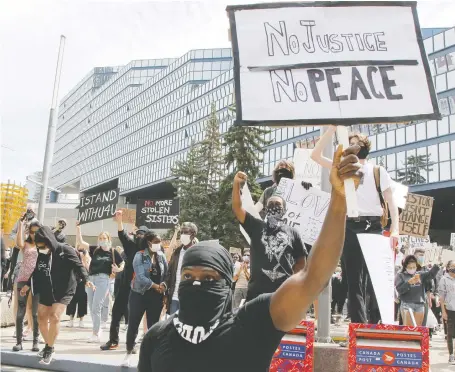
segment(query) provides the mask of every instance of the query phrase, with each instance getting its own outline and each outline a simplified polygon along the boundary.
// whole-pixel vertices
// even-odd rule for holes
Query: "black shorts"
[[[39,303],[44,306],[51,307],[52,305],[57,303],[62,304],[66,306],[70,303],[73,297],[73,295],[67,295],[63,297],[60,299],[56,299],[51,295],[47,294],[40,294]]]

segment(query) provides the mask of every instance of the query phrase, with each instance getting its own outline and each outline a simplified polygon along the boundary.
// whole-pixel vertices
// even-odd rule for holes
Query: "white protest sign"
[[[442,247],[437,246],[435,247],[427,248],[425,251],[424,261],[424,265],[430,265],[439,264],[441,258],[442,252]]]
[[[455,248],[455,233],[451,233],[450,244],[451,247]]]
[[[321,230],[327,211],[330,201],[330,194],[314,188],[307,190],[301,185],[299,181],[282,178],[276,190],[276,194],[281,196],[286,202],[286,213],[284,217],[285,223],[290,226],[295,227],[299,232],[303,241],[310,245],[314,244]]]
[[[411,236],[409,236],[409,247],[414,250],[420,248],[424,248],[431,247],[431,244],[429,236],[422,238]]]
[[[404,209],[406,205],[408,190],[408,186],[403,185],[394,181],[392,181],[391,187],[393,196],[395,203],[398,208]]]
[[[294,151],[294,155],[293,160],[295,168],[295,179],[299,181],[304,181],[312,184],[312,186],[320,189],[321,185],[321,166],[317,163],[311,159],[311,154],[312,150],[308,149],[296,148]]]
[[[455,252],[447,249],[444,249],[442,252],[441,259],[443,264],[446,265],[447,265],[448,262],[451,261],[455,260]]]
[[[346,125],[357,123],[379,123],[438,118],[440,114],[419,26],[415,2],[330,2],[326,3],[310,2],[292,2],[228,6],[234,61],[234,72],[237,125],[323,125],[327,124]]]
[[[262,219],[259,214],[259,213],[256,208],[249,189],[247,184],[245,183],[244,187],[242,188],[241,199],[242,203],[242,207],[251,215],[256,218],[261,219]],[[249,236],[242,226],[240,224],[240,230],[247,241],[251,246],[251,241]]]
[[[390,247],[390,239],[381,235],[369,234],[357,234],[362,251],[371,279],[380,312],[383,324],[394,324],[394,279],[395,275],[394,260],[394,254]]]

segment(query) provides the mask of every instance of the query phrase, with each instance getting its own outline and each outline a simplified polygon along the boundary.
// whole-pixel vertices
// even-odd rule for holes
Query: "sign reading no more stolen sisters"
[[[119,195],[119,189],[112,189],[114,190],[105,191],[85,196],[80,198],[80,203],[78,207],[78,220],[81,225],[92,222],[105,219],[112,218],[115,213]]]
[[[378,123],[439,118],[440,114],[420,30],[415,2],[376,1],[342,2],[332,1],[328,2],[291,2],[228,6],[234,61],[234,70],[237,125],[316,125],[321,124],[350,125],[354,123]]]
[[[166,199],[154,200],[149,199],[145,200],[138,200],[136,208],[136,226],[146,226],[152,229],[169,229],[175,227],[179,222],[179,215],[180,211],[179,204],[179,199]]]

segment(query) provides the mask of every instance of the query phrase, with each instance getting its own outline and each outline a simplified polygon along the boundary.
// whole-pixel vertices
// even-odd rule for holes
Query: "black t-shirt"
[[[108,251],[104,251],[103,249],[96,246],[90,246],[89,249],[90,255],[92,259],[90,264],[89,273],[90,275],[103,274],[112,275],[112,263],[113,265],[112,251],[114,252],[115,260],[116,265],[119,266],[123,261],[122,257],[116,250],[112,248]]]
[[[302,257],[306,257],[308,254],[297,230],[287,225],[283,225],[278,227],[272,231],[267,228],[267,224],[263,221],[254,217],[246,212],[246,218],[242,225],[251,239],[251,260],[250,269],[251,275],[248,287],[249,298],[253,298],[259,294],[275,292],[286,279],[293,274],[293,267],[297,260]]]
[[[43,301],[54,302],[53,290],[51,276],[51,255],[39,253],[38,256],[34,273],[33,274],[33,293],[38,294],[42,297]]]
[[[138,368],[139,372],[231,372],[268,372],[271,360],[285,332],[275,330],[270,314],[270,304],[271,294],[261,296],[247,303],[235,313],[229,313],[222,319],[220,324],[206,340],[198,344],[193,344],[183,339],[177,332],[173,324],[173,319],[175,315],[163,322],[158,323],[152,326],[144,338],[141,347]]]

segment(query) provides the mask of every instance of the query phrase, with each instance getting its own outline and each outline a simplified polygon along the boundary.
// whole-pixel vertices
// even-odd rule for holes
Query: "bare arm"
[[[384,198],[388,205],[390,213],[391,219],[391,226],[390,231],[392,236],[398,236],[399,234],[399,211],[394,199],[392,189],[388,187],[383,193]]]
[[[16,236],[16,245],[19,249],[23,249],[24,247],[24,239],[23,235],[24,223],[23,221],[19,221],[18,224],[18,228]]]
[[[86,250],[89,250],[89,244],[83,240],[81,230],[81,228],[79,224],[77,224],[76,227],[76,239],[81,247]]]
[[[246,182],[247,178],[246,174],[242,172],[238,172],[234,178],[233,188],[232,193],[232,209],[238,221],[243,224],[246,218],[246,212],[242,205],[241,196],[241,188],[245,182]]]
[[[291,330],[305,317],[307,309],[316,298],[330,279],[339,261],[344,243],[346,216],[346,204],[343,181],[353,177],[357,185],[360,178],[358,174],[360,167],[357,157],[353,154],[358,152],[359,146],[349,148],[344,154],[345,158],[341,162],[342,151],[340,146],[336,152],[330,178],[333,188],[330,204],[319,236],[311,251],[305,268],[288,278],[272,296],[270,308],[270,314],[276,329],[286,332]]]
[[[333,135],[336,131],[336,126],[330,126],[329,128],[319,140],[316,144],[314,149],[312,150],[311,159],[313,160],[325,168],[332,169],[332,160],[323,156],[322,154],[325,147],[331,142]]]

